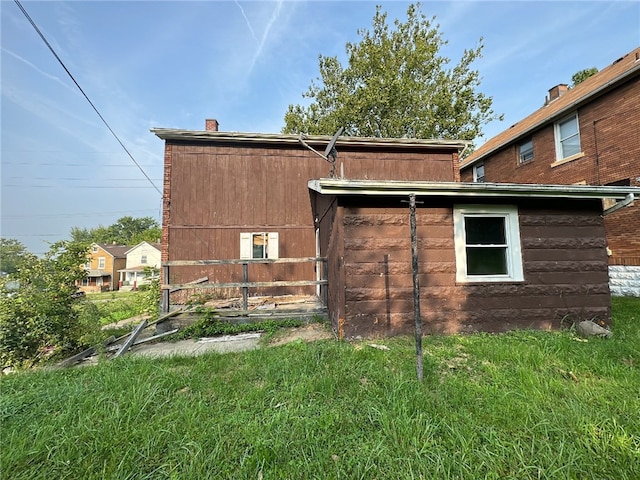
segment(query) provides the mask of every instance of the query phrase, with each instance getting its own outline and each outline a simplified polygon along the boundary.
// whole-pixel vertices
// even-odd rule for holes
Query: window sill
[[[581,153],[578,153],[560,160],[553,162],[550,166],[553,168],[573,161],[584,157],[585,153],[583,152],[579,152]]]
[[[520,284],[524,283],[524,279],[510,278],[499,278],[501,279],[493,278],[477,278],[469,279],[471,278],[460,279],[456,278],[456,284],[461,285],[494,284]]]

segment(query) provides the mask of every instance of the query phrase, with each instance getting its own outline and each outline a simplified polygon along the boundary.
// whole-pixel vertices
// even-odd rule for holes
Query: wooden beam
[[[195,285],[186,284],[164,285],[161,286],[162,289],[172,288],[189,289],[197,289],[232,288],[255,287],[269,287],[292,286],[300,286],[323,285],[329,284],[327,280],[315,281],[317,280],[310,281],[302,280],[300,281],[283,281],[261,282],[243,282],[221,283],[210,283]]]
[[[139,334],[146,328],[147,324],[147,320],[145,319],[140,323],[125,342],[116,353],[113,358],[117,358],[126,352],[132,345]]]
[[[326,261],[326,257],[305,257],[301,258],[288,258],[266,259],[233,259],[211,260],[180,260],[163,262],[162,267],[175,266],[219,265],[244,264],[279,264],[298,263],[313,262]]]

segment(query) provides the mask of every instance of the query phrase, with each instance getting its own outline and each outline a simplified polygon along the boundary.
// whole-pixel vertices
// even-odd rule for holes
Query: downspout
[[[603,211],[602,216],[606,216],[612,213],[633,203],[635,197],[633,193],[630,193],[626,195],[625,199],[621,200],[611,207]]]

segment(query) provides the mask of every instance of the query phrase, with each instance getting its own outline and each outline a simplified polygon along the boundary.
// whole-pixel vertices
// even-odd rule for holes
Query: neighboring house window
[[[253,233],[240,233],[240,259],[277,259],[279,251],[278,242],[278,232],[257,232]]]
[[[454,206],[454,236],[456,260],[456,280],[463,283],[478,282],[493,282],[520,281],[524,280],[523,273],[517,206]]]
[[[519,160],[519,164],[523,164],[532,161],[534,156],[533,147],[533,143],[531,137],[525,141],[518,146]]]
[[[92,252],[95,253],[98,251],[98,247],[94,245],[93,247],[92,245]]]
[[[99,257],[98,260],[98,269],[104,269],[105,267],[105,258],[103,257]]]
[[[577,113],[556,123],[555,126],[556,160],[559,161],[577,154],[581,153],[578,118]]]
[[[140,259],[141,264],[147,264],[147,255],[141,255],[141,261]]]
[[[86,260],[88,261],[84,264],[84,268],[87,270],[89,270],[91,266],[91,264],[90,260]]]
[[[473,166],[473,180],[474,182],[478,182],[480,183],[485,182],[485,178],[484,163],[480,163]]]

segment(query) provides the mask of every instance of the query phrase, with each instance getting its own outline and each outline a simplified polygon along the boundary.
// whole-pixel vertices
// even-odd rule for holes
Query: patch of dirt
[[[315,341],[335,338],[334,334],[326,324],[316,323],[312,323],[299,327],[286,329],[279,331],[269,342],[269,346],[277,346],[299,340],[302,340],[306,342],[311,342]]]

